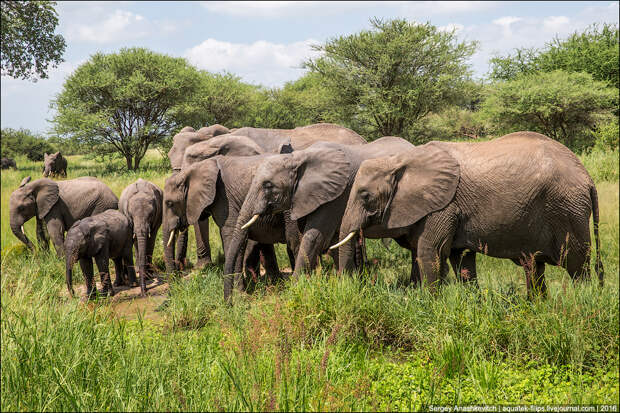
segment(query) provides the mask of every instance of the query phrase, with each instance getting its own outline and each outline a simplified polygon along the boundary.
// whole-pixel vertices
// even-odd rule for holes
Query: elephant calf
[[[150,182],[139,178],[138,180],[125,188],[122,193],[119,200],[119,209],[131,222],[136,245],[136,257],[140,279],[141,292],[143,296],[146,292],[145,278],[147,270],[147,263],[152,267],[152,257],[157,233],[162,223],[162,214],[163,192],[160,188]]]
[[[72,267],[79,260],[86,283],[86,296],[90,299],[95,297],[97,293],[93,283],[93,267],[92,258],[94,258],[98,268],[102,284],[102,294],[112,296],[114,294],[109,271],[109,258],[114,260],[116,272],[115,286],[126,284],[133,286],[137,285],[133,266],[132,247],[132,232],[131,223],[127,217],[117,210],[107,210],[99,214],[77,221],[69,230],[64,244],[66,253],[66,282],[69,293],[73,296],[72,279]]]
[[[57,152],[53,154],[44,153],[44,166],[43,175],[44,177],[53,176],[61,176],[66,177],[67,161],[62,155],[61,152]]]

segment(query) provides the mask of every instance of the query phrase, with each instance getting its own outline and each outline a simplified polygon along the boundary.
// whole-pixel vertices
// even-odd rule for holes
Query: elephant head
[[[211,138],[220,135],[229,133],[228,129],[221,125],[218,124],[207,127],[203,127],[197,131],[189,126],[184,127],[181,131],[174,136],[173,141],[173,145],[168,154],[171,164],[172,170],[180,170],[182,164],[185,151],[188,147],[194,144]]]
[[[195,225],[200,220],[205,218],[205,209],[212,204],[215,197],[217,179],[219,174],[219,168],[215,159],[207,159],[192,165],[182,171],[172,175],[165,181],[163,204],[163,235],[165,264],[169,272],[173,270],[173,245],[176,235],[180,232],[186,231],[189,225]],[[193,182],[197,182],[199,184],[189,186]]]
[[[11,194],[9,202],[10,220],[10,226],[13,234],[29,248],[33,250],[33,245],[26,235],[23,229],[23,224],[34,216],[36,216],[37,222],[37,228],[41,227],[41,222],[59,200],[59,187],[57,183],[50,179],[44,178],[30,182],[31,178],[28,176],[22,180],[19,187]]]
[[[404,153],[384,158],[370,159],[361,163],[351,190],[340,230],[340,242],[330,248],[336,248],[350,240],[359,230],[375,226],[388,230],[411,226],[427,215],[443,208],[453,199],[460,177],[460,168],[458,162],[450,154],[432,142],[412,149]]]
[[[262,154],[264,151],[254,141],[247,137],[243,136],[238,136],[227,134],[220,136],[214,137],[206,141],[200,142],[192,145],[186,149],[183,159],[181,170],[192,164],[218,155],[241,156],[250,156]]]
[[[44,153],[44,166],[43,177],[47,177],[58,172],[61,168],[60,167],[60,163],[63,158],[62,157],[61,152],[57,152],[53,154]]]

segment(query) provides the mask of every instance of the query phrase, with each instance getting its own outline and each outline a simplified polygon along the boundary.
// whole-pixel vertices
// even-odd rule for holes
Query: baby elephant
[[[44,177],[53,176],[61,176],[66,177],[67,161],[62,155],[61,152],[57,152],[54,154],[44,154],[44,166],[43,175]]]
[[[102,293],[110,296],[114,295],[109,272],[109,258],[114,260],[116,275],[114,286],[126,284],[126,275],[131,286],[137,286],[132,254],[132,228],[129,219],[119,211],[110,209],[98,214],[85,218],[74,223],[67,233],[64,245],[66,254],[66,281],[69,292],[73,297],[72,278],[72,267],[78,260],[86,281],[86,294],[89,299],[94,298],[97,292],[93,282],[93,267],[92,258],[94,257],[100,274],[102,285]]]

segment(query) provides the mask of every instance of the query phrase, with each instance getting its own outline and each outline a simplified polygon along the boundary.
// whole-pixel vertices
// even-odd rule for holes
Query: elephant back
[[[329,123],[320,123],[296,128],[292,131],[291,138],[291,143],[294,150],[299,150],[304,149],[319,141],[330,142],[348,145],[362,145],[368,143],[365,139],[352,130],[341,126]]]
[[[110,188],[101,181],[93,177],[81,177],[75,179],[58,182],[59,192],[59,196],[74,221],[80,219],[97,214],[109,209],[118,209],[118,198]]]

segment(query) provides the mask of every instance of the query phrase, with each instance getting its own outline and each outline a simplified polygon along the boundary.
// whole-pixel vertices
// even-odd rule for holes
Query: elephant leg
[[[45,250],[49,250],[49,237],[46,229],[46,225],[44,225],[44,221],[36,217],[36,234],[38,243],[41,249]]]
[[[64,235],[65,229],[64,225],[62,221],[59,217],[53,216],[47,221],[47,226],[48,232],[54,244],[55,249],[58,257],[64,257]]]
[[[197,267],[200,268],[212,264],[211,253],[209,238],[209,218],[198,222],[194,227],[196,241],[197,255]]]
[[[452,250],[449,257],[451,265],[456,277],[462,282],[467,283],[471,283],[478,286],[476,267],[476,254],[474,251],[462,249],[455,249],[457,250]]]
[[[319,254],[319,248],[324,242],[324,236],[318,228],[312,228],[304,232],[295,264],[295,268],[294,275],[296,276],[302,273],[309,272],[315,269],[317,264],[317,258]]]
[[[589,225],[586,225],[587,231],[579,231],[566,238],[567,240],[565,250],[565,255],[559,264],[564,267],[570,276],[575,281],[582,281],[591,279],[590,266],[591,244],[589,229]]]
[[[412,264],[411,269],[410,282],[414,288],[420,287],[421,281],[420,268],[417,259],[417,251],[413,249],[411,251],[411,258]]]
[[[545,267],[545,263],[540,261],[535,261],[532,257],[532,262],[528,264],[523,265],[526,275],[526,281],[528,298],[532,300],[535,296],[540,295],[543,297],[547,297],[547,288],[544,276]]]
[[[287,244],[287,253],[292,271],[294,271],[295,267],[295,255],[291,248]]]
[[[186,256],[187,256],[188,238],[188,231],[187,229],[184,231],[179,233],[177,241],[176,255],[175,259],[177,268],[182,271],[188,266],[188,262]]]
[[[259,244],[261,254],[264,259],[263,265],[265,269],[265,276],[268,281],[272,282],[280,277],[280,273],[277,261],[274,245],[272,244]]]
[[[127,277],[128,285],[133,287],[138,285],[135,268],[131,246],[132,244],[130,241],[129,247],[125,248],[122,258],[121,258],[125,272],[125,276]],[[141,274],[141,285],[143,284],[145,279],[143,274]]]
[[[92,299],[96,297],[96,288],[94,288],[94,284],[93,279],[94,276],[93,271],[93,265],[92,258],[80,258],[79,261],[83,276],[84,276],[86,287],[86,299]]]
[[[102,286],[101,294],[108,295],[113,296],[114,292],[111,280],[109,269],[109,256],[107,250],[95,256],[95,261],[100,275]]]
[[[115,287],[119,287],[122,285],[130,285],[127,283],[126,272],[122,260],[122,258],[117,258],[113,259],[114,264],[116,276],[113,285]]]

